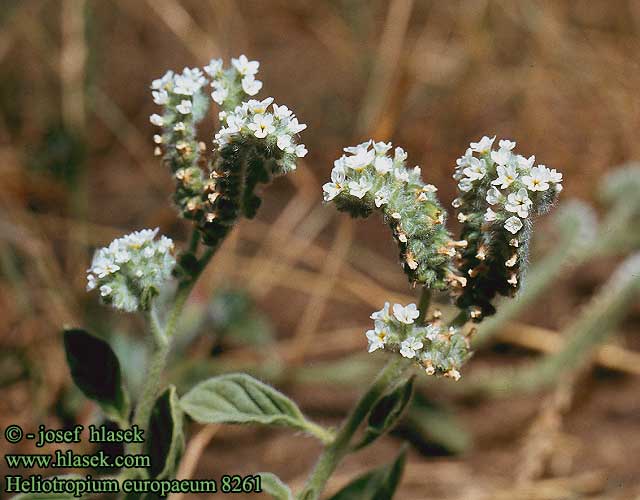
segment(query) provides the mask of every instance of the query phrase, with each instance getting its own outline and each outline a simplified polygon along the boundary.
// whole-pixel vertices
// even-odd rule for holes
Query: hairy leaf
[[[346,486],[336,494],[329,500],[391,500],[400,481],[404,469],[406,458],[406,447],[403,448],[396,459],[391,463],[366,473],[360,476]]]
[[[368,424],[364,432],[364,436],[359,444],[355,446],[355,449],[360,449],[370,444],[395,426],[401,417],[404,411],[411,399],[413,392],[414,377],[410,377],[407,381],[401,384],[388,394],[384,396],[376,403],[368,417]]]
[[[148,436],[146,440],[146,454],[150,456],[151,464],[149,471],[152,478],[172,478],[179,463],[184,449],[183,416],[174,386],[169,386],[156,401],[150,417]]]
[[[295,403],[273,388],[245,374],[229,374],[211,378],[197,385],[181,398],[180,403],[183,410],[196,421],[203,423],[255,423],[271,425],[283,425],[303,429],[307,429],[307,422]]]
[[[293,500],[293,495],[289,487],[276,476],[275,474],[266,472],[258,473],[261,478],[261,483],[263,491],[269,494],[277,500]]]
[[[123,388],[119,361],[108,343],[96,337],[81,329],[65,329],[64,334],[64,343],[68,365],[74,382],[87,397],[97,402],[108,416],[118,419],[126,419],[129,411],[129,398]]]

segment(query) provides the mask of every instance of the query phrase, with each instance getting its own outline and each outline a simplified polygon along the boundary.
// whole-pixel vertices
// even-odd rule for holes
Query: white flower
[[[371,144],[372,140],[368,140],[368,141],[362,143],[355,146],[350,146],[342,148],[345,152],[350,153],[354,155],[356,155],[362,152],[366,152]]]
[[[484,220],[487,222],[492,222],[496,220],[497,216],[496,212],[494,212],[491,208],[487,208],[487,209],[484,216]]]
[[[373,162],[375,155],[375,150],[362,150],[354,155],[345,158],[345,165],[350,168],[356,171],[361,171]]]
[[[386,301],[382,309],[378,311],[376,311],[370,315],[370,318],[374,320],[385,321],[389,321],[391,318],[389,311],[390,305],[390,303]]]
[[[265,138],[269,134],[275,131],[275,128],[273,124],[273,115],[269,114],[258,114],[253,117],[253,121],[246,126],[253,131],[256,138]]]
[[[302,158],[306,156],[308,152],[308,151],[304,144],[299,144],[295,146],[295,150],[294,151],[296,156],[300,158]]]
[[[484,153],[490,150],[496,137],[490,138],[487,136],[483,136],[480,141],[476,142],[470,142],[470,149],[475,152]]]
[[[238,72],[243,76],[254,75],[258,72],[260,63],[257,61],[249,61],[247,57],[244,54],[239,56],[237,59],[233,58],[231,59],[232,64]]]
[[[95,289],[97,285],[97,281],[96,277],[92,274],[88,274],[87,277],[87,282],[86,291],[90,291]]]
[[[523,224],[519,217],[513,216],[506,220],[504,224],[504,228],[508,230],[510,233],[515,234],[523,227]]]
[[[374,161],[374,168],[378,173],[383,175],[391,171],[393,167],[393,162],[391,158],[384,156],[377,156]]]
[[[511,160],[512,154],[510,150],[506,149],[500,149],[497,151],[491,151],[490,155],[492,160],[499,165],[505,165]]]
[[[153,125],[160,126],[160,127],[164,125],[164,119],[160,115],[153,113],[150,117],[150,121]]]
[[[499,141],[499,148],[504,150],[508,150],[510,151],[514,149],[516,145],[516,142],[506,139],[504,139]]]
[[[277,137],[277,142],[276,142],[279,149],[286,152],[293,152],[294,148],[293,147],[292,140],[291,136],[290,136],[286,134],[282,134]]]
[[[458,187],[461,191],[466,192],[470,191],[472,189],[473,185],[473,184],[472,180],[466,177],[462,179],[461,179],[459,183],[458,182]]]
[[[389,189],[385,186],[379,190],[375,193],[374,204],[375,202],[376,207],[380,208],[383,205],[388,203],[389,201],[390,193]]]
[[[168,104],[169,98],[167,91],[163,89],[155,91],[152,91],[152,93],[153,99],[155,104],[160,105]]]
[[[189,100],[182,100],[180,104],[176,106],[176,110],[180,113],[186,115],[186,114],[190,114],[192,111],[192,102]]]
[[[285,105],[280,106],[274,103],[273,106],[273,113],[276,118],[280,119],[284,119],[289,117],[292,115],[292,111],[288,109]]]
[[[218,81],[214,81],[212,85],[214,86],[215,90],[211,94],[212,99],[218,104],[222,105],[227,98],[229,93],[228,89],[226,87],[222,82]]]
[[[468,148],[463,156],[457,159],[456,163],[459,167],[463,167],[469,165],[471,160],[473,157],[473,153],[472,149]]]
[[[487,192],[486,196],[486,200],[490,205],[494,205],[498,203],[499,203],[502,198],[502,195],[498,189],[494,187],[491,187]]]
[[[352,181],[348,183],[349,190],[350,194],[358,198],[362,199],[369,190],[373,187],[373,183],[369,180],[364,177],[360,177],[359,181]]]
[[[396,168],[394,171],[394,176],[398,181],[403,182],[408,182],[409,180],[409,172],[404,168]]]
[[[524,172],[529,172],[534,165],[535,161],[535,155],[530,156],[529,158],[525,158],[525,157],[521,155],[517,155],[516,159],[518,168]]]
[[[105,297],[111,294],[113,290],[111,286],[106,284],[101,286],[100,287],[100,295],[103,297]]]
[[[260,80],[256,80],[252,74],[247,76],[243,77],[241,83],[243,91],[247,94],[251,96],[256,95],[261,89],[263,85]]]
[[[544,166],[545,165],[540,165],[541,168],[545,168],[547,174],[548,182],[556,183],[557,184],[562,182],[563,178],[563,174],[559,172],[555,169],[550,169]]]
[[[425,336],[428,340],[433,341],[437,340],[441,330],[441,327],[433,324],[430,324],[426,326],[425,331]]]
[[[379,155],[384,155],[386,152],[390,150],[392,146],[391,142],[386,143],[382,142],[375,142],[373,145],[376,154]]]
[[[169,70],[161,78],[153,80],[151,86],[152,89],[157,90],[162,89],[166,89],[173,80],[174,76],[174,72]]]
[[[292,134],[296,134],[306,129],[308,125],[299,123],[298,119],[296,117],[292,117],[289,121],[286,126],[286,130],[290,133]]]
[[[538,166],[531,169],[529,175],[523,176],[522,181],[525,185],[530,191],[545,191],[549,189],[548,176],[546,167],[542,166]]]
[[[493,185],[500,185],[500,189],[506,189],[515,181],[517,177],[517,173],[515,167],[508,165],[498,165],[497,168],[498,177],[494,180],[492,182]]]
[[[404,149],[400,147],[396,147],[394,153],[394,163],[396,164],[400,164],[404,162],[407,158],[408,154]]]
[[[470,180],[480,180],[485,176],[486,172],[486,165],[484,160],[473,157],[470,160],[469,166],[464,169],[463,172]]]
[[[517,193],[512,193],[508,195],[507,200],[505,204],[505,209],[510,212],[515,212],[519,217],[523,218],[527,218],[529,210],[533,203],[529,198],[527,192],[526,188],[520,188]]]
[[[423,343],[412,336],[409,336],[406,340],[402,341],[401,345],[400,354],[404,357],[411,359],[415,357],[418,351],[423,348]]]
[[[396,319],[402,323],[411,324],[419,317],[420,313],[414,303],[412,303],[404,307],[399,304],[393,304],[393,313]]]
[[[345,172],[340,168],[336,167],[332,169],[331,176],[331,182],[323,184],[324,201],[331,201],[339,194],[344,190],[345,186]]]
[[[186,129],[185,123],[180,121],[175,124],[173,128],[175,132],[183,131],[187,130]]]
[[[223,67],[223,63],[222,59],[211,59],[208,65],[204,66],[204,71],[212,77],[216,77]]]
[[[379,349],[383,349],[388,335],[385,329],[378,330],[377,328],[374,330],[367,330],[366,335],[368,342],[368,352],[371,353]]]
[[[268,97],[260,101],[255,99],[251,99],[245,103],[242,104],[242,109],[250,111],[255,114],[262,114],[266,113],[269,106],[273,103],[274,99],[272,97]]]
[[[182,74],[175,75],[173,92],[180,95],[192,95],[198,91],[207,81],[202,72],[199,68],[184,68]]]

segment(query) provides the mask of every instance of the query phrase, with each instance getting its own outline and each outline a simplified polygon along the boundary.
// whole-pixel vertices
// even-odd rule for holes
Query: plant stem
[[[146,381],[136,407],[134,415],[133,424],[144,430],[147,429],[149,420],[155,399],[161,387],[162,373],[165,369],[170,351],[172,338],[174,337],[177,324],[186,302],[191,292],[202,272],[215,253],[218,247],[210,247],[199,261],[196,272],[186,280],[181,281],[178,286],[168,318],[164,328],[159,324],[154,308],[149,312],[148,319],[153,337],[153,352],[147,370]],[[130,453],[142,453],[142,443],[132,443]],[[192,236],[190,248],[197,245],[200,237]]]
[[[349,451],[349,446],[353,435],[379,399],[388,391],[389,387],[396,384],[411,364],[411,361],[402,357],[398,358],[394,356],[380,372],[367,392],[363,395],[337,433],[333,442],[326,446],[308,480],[304,488],[298,497],[301,500],[317,500],[324,488],[327,481],[339,463]]]
[[[154,342],[154,348],[147,370],[145,379],[146,383],[143,388],[136,407],[133,422],[133,424],[146,431],[154,402],[161,385],[162,377],[162,373],[165,367],[170,350],[170,342],[166,340],[162,343]],[[138,454],[142,453],[142,447],[143,443],[132,443],[130,449],[129,453],[134,454]]]
[[[456,316],[450,321],[448,326],[453,327],[460,327],[464,326],[467,322],[468,320],[468,316],[466,311],[465,310],[461,310],[458,314],[457,316]]]
[[[184,308],[186,301],[202,272],[209,262],[217,250],[218,246],[208,248],[199,261],[197,269],[190,278],[181,282],[178,286],[174,300],[173,306],[170,311],[165,328],[165,334],[168,339],[172,338],[175,332],[179,318]]]
[[[424,325],[428,311],[431,299],[431,289],[427,287],[423,287],[418,307],[420,314],[417,320],[417,325]]]

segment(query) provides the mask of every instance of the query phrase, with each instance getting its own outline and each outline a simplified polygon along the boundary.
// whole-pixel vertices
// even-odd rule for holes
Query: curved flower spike
[[[428,375],[445,375],[456,380],[460,378],[460,369],[470,356],[469,341],[458,328],[452,327],[448,328],[442,325],[440,321],[435,320],[425,325],[417,325],[414,320],[418,317],[413,312],[417,310],[416,305],[412,304],[405,306],[398,304],[391,305],[387,302],[381,310],[373,313],[370,318],[374,320],[374,328],[366,332],[370,353],[379,350],[384,350],[397,353],[406,358],[414,360],[416,364],[424,369]]]
[[[87,271],[87,290],[99,289],[103,302],[119,309],[129,312],[140,310],[148,310],[153,299],[171,277],[176,261],[173,254],[174,246],[173,241],[165,236],[155,239],[158,232],[157,228],[140,230],[114,240],[106,247],[98,249],[94,255],[91,266]]]
[[[255,215],[261,201],[254,191],[258,183],[268,183],[275,177],[285,174],[296,169],[296,161],[307,154],[307,148],[302,144],[296,144],[295,136],[307,127],[300,122],[287,107],[274,104],[272,97],[261,101],[251,100],[242,103],[231,112],[221,112],[223,127],[215,136],[217,155],[210,178],[205,187],[206,200],[202,205],[203,216],[198,226],[202,232],[204,242],[209,245],[216,245],[227,233],[240,215],[251,218]]]
[[[455,247],[445,226],[445,213],[436,196],[437,187],[422,182],[420,168],[407,169],[405,165],[407,154],[402,148],[396,148],[392,155],[388,154],[392,147],[391,143],[375,142],[371,140],[356,146],[344,148],[347,154],[335,161],[331,176],[331,181],[323,185],[324,200],[335,204],[338,210],[346,212],[355,217],[367,217],[375,210],[382,212],[384,220],[389,226],[398,245],[403,268],[410,281],[443,290],[451,284],[461,284],[453,273],[451,259],[455,252]]]
[[[174,174],[176,185],[174,200],[185,218],[193,220],[201,231],[205,245],[217,245],[240,216],[253,217],[261,200],[253,193],[257,184],[268,182],[274,177],[295,169],[296,159],[305,156],[307,151],[304,145],[296,143],[295,136],[305,128],[286,106],[273,105],[273,111],[268,111],[273,99],[244,101],[261,89],[262,83],[254,78],[260,65],[241,54],[226,70],[221,59],[213,59],[203,70],[186,68],[180,75],[170,71],[152,83],[153,100],[164,108],[163,115],[153,114],[150,119],[152,123],[162,128],[162,135],[154,135],[157,155],[164,154],[164,159]],[[211,77],[212,98],[222,109],[219,116],[222,127],[215,137],[214,159],[206,172],[201,164],[200,157],[206,146],[196,140],[196,125],[204,116],[210,104],[204,90],[205,84],[209,82]]]
[[[464,156],[458,159],[454,177],[458,182],[459,197],[454,200],[453,205],[458,211],[458,220],[462,225],[461,240],[467,241],[467,246],[461,249],[457,256],[456,265],[460,273],[467,278],[467,285],[457,294],[457,305],[465,311],[468,317],[476,321],[495,312],[492,301],[497,294],[513,296],[519,288],[525,273],[533,216],[548,212],[562,189],[562,174],[543,165],[534,166],[535,156],[526,158],[513,152],[515,142],[508,140],[499,140],[499,149],[492,149],[495,139],[484,136],[478,143],[471,143]]]

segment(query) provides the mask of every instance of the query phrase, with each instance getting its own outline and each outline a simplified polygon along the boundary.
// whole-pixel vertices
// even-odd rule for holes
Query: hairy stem
[[[427,287],[423,287],[420,299],[418,308],[420,314],[417,320],[417,324],[424,325],[428,312],[432,294],[431,289]]]
[[[179,319],[188,298],[202,272],[215,253],[218,247],[212,247],[207,250],[199,261],[196,271],[186,280],[181,281],[176,292],[171,310],[164,328],[159,323],[155,310],[150,311],[148,318],[151,331],[153,335],[153,348],[151,358],[148,365],[145,379],[146,383],[143,388],[134,413],[133,424],[142,429],[147,430],[152,408],[161,386],[163,372],[166,366],[171,347],[171,341],[175,334]],[[130,448],[132,453],[138,454],[142,452],[142,443],[132,443]],[[198,245],[199,237],[192,236],[190,248]]]
[[[388,391],[390,387],[396,384],[410,365],[410,360],[393,357],[380,372],[367,392],[363,395],[337,433],[333,442],[326,446],[308,480],[304,488],[297,498],[301,500],[317,500],[325,487],[327,481],[339,463],[349,451],[349,446],[354,434],[362,422],[367,416],[377,401]]]

